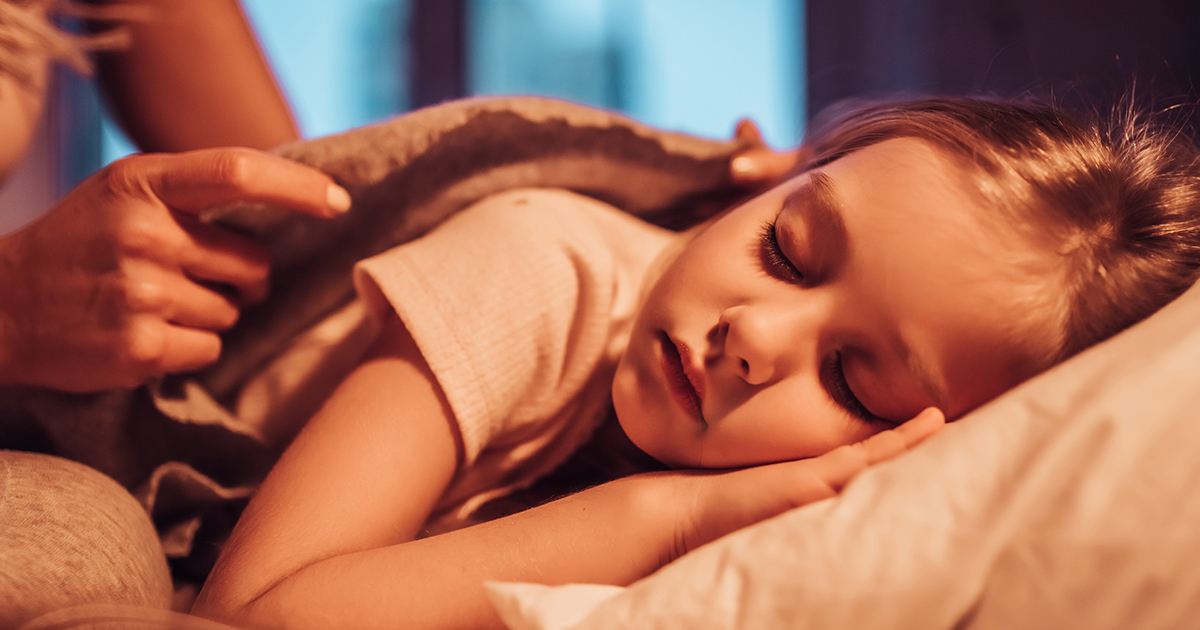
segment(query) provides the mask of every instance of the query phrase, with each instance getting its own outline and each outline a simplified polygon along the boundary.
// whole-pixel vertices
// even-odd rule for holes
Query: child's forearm
[[[648,574],[675,555],[674,534],[680,515],[682,485],[667,476],[659,478],[636,477],[615,482],[506,518],[427,539],[322,560],[290,576],[238,613],[237,621],[260,627],[315,628],[486,628],[503,626],[485,598],[483,583],[488,580],[529,581],[550,584],[573,582],[627,584]]]
[[[530,581],[549,585],[577,582],[628,585],[683,554],[728,533],[783,512],[836,494],[852,477],[870,465],[898,455],[940,429],[945,419],[932,408],[897,429],[880,433],[859,444],[842,447],[818,458],[723,472],[691,471],[643,474],[612,482],[519,514],[436,537],[319,560],[286,578],[238,612],[237,620],[263,628],[346,628],[501,628],[500,621],[484,597],[484,581]]]

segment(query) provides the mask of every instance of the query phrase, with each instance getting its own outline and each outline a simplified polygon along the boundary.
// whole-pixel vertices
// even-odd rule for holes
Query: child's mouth
[[[684,365],[680,350],[665,332],[659,332],[659,338],[662,349],[662,364],[667,384],[676,403],[690,416],[700,423],[703,429],[708,427],[702,413],[700,396]]]

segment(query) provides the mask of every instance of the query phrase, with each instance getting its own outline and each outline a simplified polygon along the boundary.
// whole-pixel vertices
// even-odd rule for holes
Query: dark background
[[[1104,110],[1133,89],[1139,100],[1159,107],[1194,101],[1200,76],[1200,0],[807,0],[808,103],[810,115],[843,97],[887,95],[903,91],[945,93],[993,92],[1006,97],[1029,92],[1052,96],[1067,106],[1084,106],[1090,102]]]
[[[966,93],[983,91],[1011,97],[1029,92],[1052,97],[1069,107],[1094,106],[1105,109],[1133,90],[1140,102],[1159,108],[1194,101],[1200,81],[1200,0],[807,0],[805,9],[806,47],[808,116],[844,97],[893,95],[899,93]],[[464,0],[414,0],[412,27],[413,107],[465,95],[463,60]]]

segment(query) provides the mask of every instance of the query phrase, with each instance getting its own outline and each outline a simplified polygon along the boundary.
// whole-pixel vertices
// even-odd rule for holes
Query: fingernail
[[[345,189],[335,184],[330,184],[327,189],[326,203],[329,208],[338,214],[344,213],[351,207],[352,201],[351,197]]]
[[[747,156],[740,156],[733,158],[730,164],[731,173],[736,176],[747,179],[760,178],[764,176],[764,172],[759,162]]]

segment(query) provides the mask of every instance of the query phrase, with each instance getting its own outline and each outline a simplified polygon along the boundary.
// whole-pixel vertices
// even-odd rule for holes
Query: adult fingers
[[[216,333],[187,327],[171,326],[167,332],[158,366],[157,373],[173,373],[193,371],[211,364],[219,358],[221,349],[221,341]]]
[[[190,216],[179,216],[179,221],[190,239],[192,247],[182,258],[180,264],[187,275],[196,280],[226,285],[236,289],[239,304],[254,304],[264,299],[267,293],[269,273],[269,255],[264,247],[251,239],[216,226],[205,224]]]
[[[168,322],[182,327],[198,329],[206,331],[221,331],[232,327],[238,319],[239,311],[226,296],[210,288],[189,282],[184,282],[175,288],[173,303],[163,311],[163,318]]]
[[[168,373],[185,372],[195,370],[215,362],[220,355],[221,341],[215,332],[173,325],[155,316],[145,316],[131,326],[127,333],[127,342],[117,355],[121,357],[122,371],[139,374],[140,381]]]
[[[131,331],[134,337],[145,336],[143,343],[152,345],[161,332],[145,328],[147,322],[154,321],[213,331],[227,329],[235,323],[238,317],[238,309],[226,296],[183,275],[177,271],[146,262],[134,262],[126,266],[127,277],[113,296],[117,301],[113,306],[116,319],[134,323]],[[153,357],[155,351],[143,349],[143,353]]]
[[[244,148],[222,148],[201,150],[176,154],[152,154],[128,158],[110,166],[110,177],[131,189],[147,190],[171,208],[190,213],[215,205],[240,201],[270,203],[321,217],[335,216],[350,208],[350,198],[347,192],[318,170],[269,154]]]
[[[766,147],[761,147],[743,151],[733,158],[730,163],[730,179],[736,185],[746,187],[753,187],[773,184],[787,175],[797,164],[799,160],[799,154],[795,151],[780,152]]]
[[[799,159],[799,151],[775,151],[766,144],[757,126],[750,119],[742,119],[736,124],[735,141],[740,148],[739,153],[730,161],[729,172],[731,180],[735,185],[746,187],[757,187],[772,184],[783,177],[795,167]]]
[[[756,123],[752,120],[748,118],[739,119],[735,128],[735,140],[738,146],[747,148],[754,147],[764,147],[766,143],[763,139],[761,132]]]

